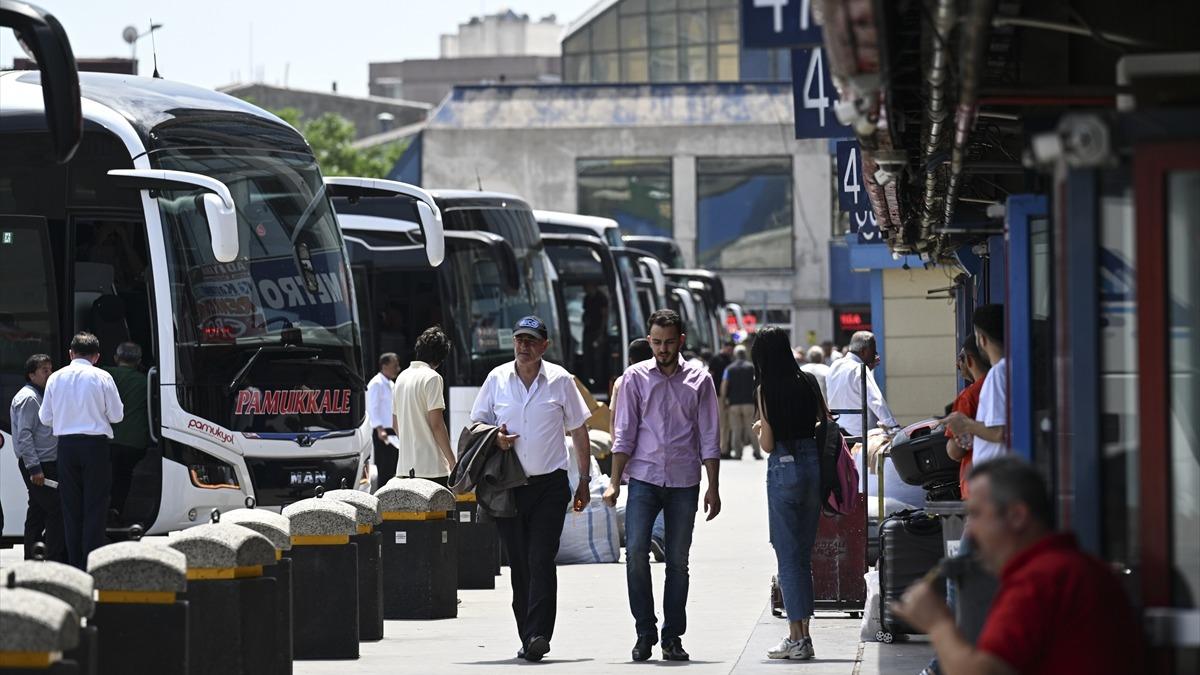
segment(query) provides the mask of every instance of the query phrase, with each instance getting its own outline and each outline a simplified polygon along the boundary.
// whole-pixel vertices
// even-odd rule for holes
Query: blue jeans
[[[777,443],[768,460],[767,487],[770,539],[777,557],[778,577],[788,621],[802,621],[812,617],[814,609],[814,594],[811,558],[820,516],[819,493],[820,474],[818,453],[815,439],[805,439],[798,441]]]
[[[688,561],[700,491],[700,485],[684,488],[669,488],[629,479],[626,511],[626,566],[629,601],[638,636],[658,636],[649,559],[651,532],[656,518],[662,511],[665,527],[664,537],[666,561],[662,634],[663,641],[680,637],[686,632],[686,605],[689,583]]]

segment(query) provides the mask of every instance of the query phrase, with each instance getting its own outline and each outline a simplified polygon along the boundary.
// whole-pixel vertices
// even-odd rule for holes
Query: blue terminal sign
[[[741,0],[742,40],[744,48],[787,48],[822,44],[821,30],[812,19],[811,0]]]
[[[881,238],[876,218],[867,195],[863,179],[862,159],[858,141],[842,141],[836,143],[837,174],[836,178],[839,210],[849,214],[849,224],[851,232],[857,236],[857,240],[860,244],[879,243]]]
[[[838,101],[837,94],[832,82],[823,47],[797,48],[791,51],[795,128],[796,139],[849,137],[853,135],[849,126],[839,123],[835,113],[835,105]]]

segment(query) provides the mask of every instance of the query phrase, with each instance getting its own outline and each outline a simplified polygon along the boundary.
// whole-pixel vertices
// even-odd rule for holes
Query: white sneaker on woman
[[[813,658],[815,654],[811,638],[803,638],[799,640],[795,640],[785,637],[781,641],[777,646],[767,652],[768,659],[808,660]]]

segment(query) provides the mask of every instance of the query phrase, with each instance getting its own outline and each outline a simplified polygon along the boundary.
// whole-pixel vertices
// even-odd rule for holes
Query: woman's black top
[[[819,394],[819,385],[811,374],[799,371],[798,378],[782,381],[779,395],[765,386],[760,392],[766,409],[763,414],[771,426],[776,442],[786,442],[815,437],[816,424],[822,409],[821,403],[816,398]]]

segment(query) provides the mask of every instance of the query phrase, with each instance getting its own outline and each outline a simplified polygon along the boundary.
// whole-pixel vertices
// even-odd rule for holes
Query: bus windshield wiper
[[[301,353],[316,354],[320,354],[319,350],[314,348],[291,345],[262,345],[256,350],[234,377],[227,386],[226,393],[231,394],[240,386],[250,371],[261,355],[267,352],[276,353],[284,352],[291,354]]]

